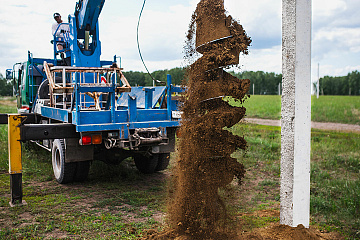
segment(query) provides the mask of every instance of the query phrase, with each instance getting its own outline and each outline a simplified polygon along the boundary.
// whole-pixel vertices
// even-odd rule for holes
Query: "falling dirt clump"
[[[227,16],[224,7],[223,0],[202,0],[198,5],[191,22],[187,41],[186,52],[188,58],[193,58],[201,52],[202,56],[192,63],[188,69],[188,80],[182,118],[181,135],[179,146],[179,155],[175,172],[173,200],[170,205],[168,219],[172,230],[157,236],[155,239],[229,239],[236,235],[230,229],[227,219],[226,207],[219,194],[219,189],[229,184],[235,177],[240,181],[244,177],[245,171],[244,166],[230,155],[239,148],[245,151],[247,144],[243,137],[237,136],[224,129],[224,127],[231,127],[244,117],[246,109],[242,107],[235,107],[223,100],[226,95],[243,102],[249,89],[250,80],[239,80],[222,69],[230,65],[238,64],[240,52],[247,53],[247,49],[251,42],[240,24],[233,20],[231,16]]]

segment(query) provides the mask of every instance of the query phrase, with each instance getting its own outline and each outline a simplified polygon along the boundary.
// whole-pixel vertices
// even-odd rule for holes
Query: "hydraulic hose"
[[[154,81],[158,83],[164,83],[161,81],[157,80],[152,76],[147,67],[143,59],[140,48],[139,39],[139,28],[141,16],[142,16],[142,12],[143,12],[146,1],[147,0],[144,0],[139,16],[138,20],[137,29],[137,45],[139,54],[142,62],[147,72],[153,81]]]

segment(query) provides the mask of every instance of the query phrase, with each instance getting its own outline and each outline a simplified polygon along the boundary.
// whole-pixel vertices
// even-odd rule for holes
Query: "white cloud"
[[[0,21],[0,28],[3,34],[2,41],[0,45],[0,70],[3,72],[5,68],[11,68],[14,63],[27,60],[27,51],[29,50],[33,52],[35,57],[52,58],[52,45],[50,44],[51,36],[51,26],[54,21],[52,15],[55,12],[59,12],[63,15],[63,19],[67,18],[65,12],[67,12],[66,5],[71,2],[73,5],[73,1],[67,0],[62,1],[62,4],[54,4],[55,0],[37,0],[35,5],[34,3],[29,1],[12,0],[12,1],[1,2]]]
[[[240,58],[240,70],[243,71],[259,71],[259,70],[267,72],[272,72],[281,73],[282,64],[281,47],[280,45],[267,49],[256,49],[250,50],[249,55],[241,55]]]
[[[339,11],[343,11],[347,9],[347,5],[345,1],[343,0],[313,0],[312,3],[312,8],[317,17],[330,17],[336,15]]]
[[[184,40],[192,12],[190,8],[180,5],[174,5],[169,8],[168,11],[162,12],[154,10],[144,10],[140,23],[139,30],[139,43],[141,52],[145,62],[147,64],[150,71],[178,66],[183,56],[183,52]],[[145,70],[141,63],[140,65],[140,60],[137,45],[136,31],[138,19],[138,15],[132,16],[120,16],[112,17],[110,23],[102,26],[101,30],[102,36],[112,36],[110,37],[102,37],[103,56],[108,58],[115,53],[123,57],[124,62],[124,67],[127,65],[132,69]],[[134,65],[126,64],[126,61],[131,61]],[[172,66],[170,63],[177,64]],[[165,63],[163,67],[160,66]]]
[[[325,57],[330,53],[334,51],[338,51],[340,55],[342,51],[343,52],[347,52],[360,53],[360,27],[358,28],[323,28],[313,34],[313,48],[314,54],[317,60],[321,60]]]
[[[360,2],[356,0],[332,0],[328,1],[324,0],[313,0],[313,28],[312,49],[313,65],[313,80],[317,78],[317,64],[320,63],[320,77],[325,75],[336,76],[342,76],[354,70],[359,70],[360,39],[360,16],[357,11],[360,7]]]
[[[253,40],[252,47],[258,49],[271,48],[277,45],[281,44],[281,1],[265,0],[252,1],[251,3],[245,0],[225,0],[225,6],[229,13],[235,19],[239,21],[242,25],[247,33]]]
[[[0,46],[0,71],[3,75],[6,68],[11,68],[14,63],[26,60],[28,49],[33,53],[34,57],[47,58],[52,58],[51,31],[51,26],[53,22],[52,13],[57,12],[62,14],[63,20],[67,20],[67,15],[74,12],[76,0],[64,0],[60,2],[53,0],[42,0],[32,1],[14,0],[8,1],[0,0],[1,5],[0,14],[0,28],[2,32],[2,38]],[[313,35],[312,54],[313,64],[317,69],[317,63],[320,63],[320,75],[345,74],[349,71],[359,69],[360,33],[360,15],[358,11],[360,7],[360,0],[313,0]],[[162,0],[147,1],[142,17],[139,34],[141,51],[150,71],[181,66],[183,55],[183,47],[186,33],[192,12],[195,10],[198,0],[191,0],[187,1],[179,0],[166,1]],[[249,55],[241,58],[242,70],[260,70],[281,73],[281,1],[265,0],[250,1],[240,0],[225,0],[225,7],[234,18],[239,20],[253,41]],[[112,60],[114,54],[122,56],[124,70],[144,70],[138,54],[136,39],[136,25],[143,1],[106,1],[99,20],[100,24],[100,39],[102,43],[102,60]]]

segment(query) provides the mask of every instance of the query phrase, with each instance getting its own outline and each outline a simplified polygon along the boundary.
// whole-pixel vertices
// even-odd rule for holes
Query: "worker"
[[[67,24],[62,24],[63,22],[59,13],[54,13],[53,16],[56,22],[52,26],[52,35],[56,37],[57,47],[59,51],[63,50],[65,45],[65,33],[68,33],[69,31],[69,25]]]

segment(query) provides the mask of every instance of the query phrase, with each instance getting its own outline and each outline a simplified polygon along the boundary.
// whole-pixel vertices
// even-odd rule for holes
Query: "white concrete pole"
[[[319,73],[319,62],[318,64],[318,79],[316,88],[317,94],[317,100],[319,97],[319,87],[320,83],[319,80],[320,82]]]
[[[283,76],[282,107],[281,132],[281,169],[280,206],[280,223],[295,227],[300,224],[309,227],[310,205],[310,146],[311,124],[311,0],[283,0],[282,3],[282,32],[282,62]]]
[[[279,82],[278,87],[278,95],[281,95],[281,84]]]

